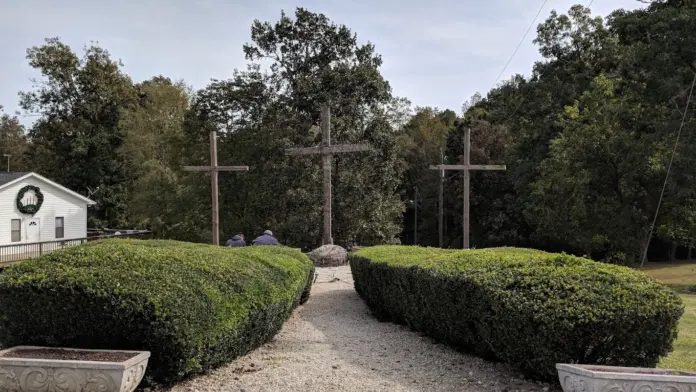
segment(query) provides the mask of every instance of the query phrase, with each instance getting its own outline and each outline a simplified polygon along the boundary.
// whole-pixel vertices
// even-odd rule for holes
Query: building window
[[[19,219],[12,219],[11,222],[11,242],[20,242],[21,240],[21,220]]]
[[[59,217],[55,218],[55,237],[56,239],[65,237],[64,236],[64,218],[62,217]]]

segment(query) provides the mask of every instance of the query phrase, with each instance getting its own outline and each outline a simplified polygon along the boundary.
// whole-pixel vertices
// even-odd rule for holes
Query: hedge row
[[[684,310],[680,299],[672,290],[642,273],[629,269],[562,254],[553,254],[527,249],[503,248],[465,251],[401,246],[380,246],[363,249],[349,256],[356,289],[377,317],[403,323],[436,339],[490,359],[500,360],[518,367],[529,376],[550,380],[557,378],[555,363],[604,364],[608,365],[654,367],[662,356],[670,352],[677,333],[677,324]]]
[[[312,282],[314,268],[307,256],[296,250],[282,247],[262,247],[230,248],[166,241],[110,240],[59,251],[6,269],[0,276],[0,343],[6,347],[17,345],[41,345],[59,347],[148,350],[152,352],[146,380],[167,384],[197,373],[201,373],[228,362],[266,342],[278,332],[294,308],[308,297]]]

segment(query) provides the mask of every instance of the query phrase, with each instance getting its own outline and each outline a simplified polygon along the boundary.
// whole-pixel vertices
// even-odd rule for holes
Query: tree
[[[320,142],[321,134],[310,129],[318,123],[321,104],[330,103],[332,113],[332,140],[336,143],[368,142],[376,150],[372,153],[334,157],[334,237],[337,243],[356,241],[371,243],[392,241],[400,230],[399,222],[403,208],[398,192],[403,166],[397,153],[393,125],[403,121],[405,102],[393,99],[388,84],[379,73],[381,59],[371,44],[358,45],[356,36],[345,26],[333,24],[326,16],[298,8],[293,19],[282,13],[277,23],[255,21],[252,27],[252,42],[244,46],[245,56],[253,62],[245,72],[239,72],[229,81],[215,81],[197,95],[189,130],[192,140],[203,139],[210,128],[221,131],[219,160],[251,166],[249,173],[221,178],[221,230],[227,234],[238,231],[257,232],[270,227],[288,244],[309,248],[321,244],[321,166],[311,157],[287,157],[284,152],[287,147],[315,145]],[[265,73],[260,70],[259,60],[271,61],[270,72]],[[201,162],[203,155],[191,156],[192,162]]]
[[[616,95],[614,82],[601,74],[595,80],[592,87],[573,105],[567,107],[559,122],[563,129],[562,133],[552,141],[549,157],[541,165],[541,176],[534,185],[534,195],[527,211],[528,218],[538,224],[539,233],[572,246],[574,250],[588,254],[598,251],[608,252],[615,257],[634,259],[639,255],[648,222],[645,205],[641,205],[647,193],[640,183],[649,169],[648,164],[653,145],[639,142],[640,135],[621,126],[621,116],[640,110]]]
[[[409,201],[417,202],[420,213],[418,217],[418,241],[420,245],[438,246],[438,201],[439,197],[438,172],[429,169],[430,165],[439,164],[446,145],[447,136],[454,126],[454,120],[448,117],[453,113],[456,120],[456,115],[451,111],[440,112],[436,108],[416,108],[416,113],[403,128],[399,137],[399,149],[407,165],[402,190],[407,206]],[[413,243],[412,233],[414,225],[412,209],[416,206],[410,205],[404,219],[404,229],[401,237],[404,242]],[[421,200],[416,200],[414,195],[417,188]]]
[[[31,170],[31,166],[27,160],[25,155],[29,145],[24,127],[16,116],[12,116],[2,113],[2,106],[0,106],[0,134],[0,158],[2,158],[0,166],[0,171],[5,171],[7,162],[4,155],[10,155],[10,171],[26,171]]]
[[[120,152],[129,174],[134,178],[128,193],[128,219],[130,227],[146,227],[161,237],[192,240],[198,239],[195,235],[195,221],[199,218],[192,211],[200,212],[191,205],[191,193],[182,172],[184,156],[184,124],[190,101],[190,89],[182,82],[173,83],[169,78],[158,76],[136,86],[140,97],[140,104],[134,107],[122,110],[118,128],[123,137],[123,142]]]
[[[83,58],[78,57],[71,49],[57,38],[48,38],[44,45],[32,47],[26,51],[30,66],[41,72],[43,80],[34,80],[34,90],[21,93],[21,106],[24,110],[41,115],[28,133],[32,141],[29,156],[37,171],[75,191],[85,194],[91,189],[100,189],[93,197],[97,203],[89,215],[90,225],[95,226],[120,226],[126,222],[126,193],[130,179],[119,151],[123,139],[118,127],[122,109],[132,107],[136,102],[136,95],[130,78],[122,73],[120,62],[114,61],[106,50],[94,45],[85,48]]]

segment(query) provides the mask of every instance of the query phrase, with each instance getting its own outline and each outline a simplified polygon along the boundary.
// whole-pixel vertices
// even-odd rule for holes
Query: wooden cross
[[[184,166],[184,171],[199,172],[209,172],[211,176],[212,204],[212,225],[213,245],[219,245],[219,219],[218,196],[218,172],[243,171],[249,171],[249,166],[217,166],[217,136],[216,131],[210,131],[210,166]]]
[[[330,109],[328,105],[324,105],[321,109],[320,125],[322,133],[322,145],[317,147],[291,148],[286,150],[286,155],[322,155],[324,203],[323,211],[324,215],[324,225],[323,244],[333,244],[332,231],[332,198],[331,177],[332,155],[336,153],[347,153],[365,151],[371,150],[370,146],[364,144],[342,145],[331,145],[330,126]]]
[[[470,129],[465,129],[464,140],[463,165],[447,165],[443,164],[430,166],[430,169],[445,171],[443,170],[459,170],[463,171],[463,249],[469,249],[469,200],[470,178],[470,171],[477,170],[506,170],[506,165],[470,165]]]

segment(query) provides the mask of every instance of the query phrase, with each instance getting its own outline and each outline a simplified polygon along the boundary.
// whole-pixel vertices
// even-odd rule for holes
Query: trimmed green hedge
[[[349,255],[356,289],[377,317],[405,324],[436,339],[488,358],[510,363],[532,377],[550,380],[557,379],[555,363],[575,363],[654,367],[660,358],[672,350],[672,344],[677,335],[677,324],[684,310],[681,299],[666,286],[638,271],[562,254],[553,254],[527,249],[504,248],[462,251],[400,246],[380,246],[360,250]]]
[[[7,268],[0,276],[0,343],[6,347],[17,345],[40,345],[82,348],[150,350],[152,354],[146,380],[167,384],[224,364],[270,340],[280,329],[298,303],[307,299],[311,288],[314,267],[307,256],[296,250],[283,247],[255,247],[231,248],[167,241],[109,240],[63,250]]]

